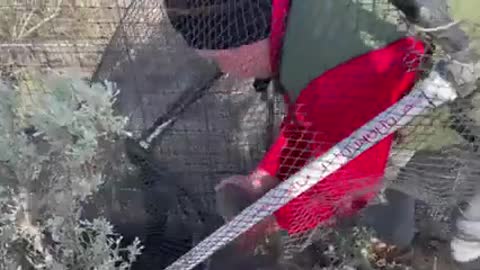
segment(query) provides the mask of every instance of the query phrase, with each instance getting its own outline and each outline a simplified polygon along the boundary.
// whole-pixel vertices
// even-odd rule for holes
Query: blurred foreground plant
[[[108,83],[91,85],[74,73],[63,75],[51,73],[43,74],[23,72],[20,79],[13,83],[0,82],[0,127],[2,133],[0,143],[0,270],[35,269],[103,269],[130,269],[131,264],[140,253],[142,248],[137,238],[128,248],[120,244],[122,237],[113,231],[113,227],[104,217],[98,217],[91,220],[83,220],[82,205],[88,201],[106,180],[105,171],[112,168],[110,155],[116,141],[124,135],[125,117],[115,116],[112,106],[115,100],[114,86]]]

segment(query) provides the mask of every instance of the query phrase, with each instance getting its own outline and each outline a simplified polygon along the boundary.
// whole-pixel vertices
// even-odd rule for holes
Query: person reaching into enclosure
[[[411,23],[430,28],[443,26],[452,20],[443,13],[435,14],[445,2],[432,0],[379,0],[375,1],[325,0],[165,0],[168,17],[175,30],[181,34],[188,45],[196,50],[200,56],[214,60],[223,72],[242,78],[270,79],[285,99],[287,114],[282,123],[280,133],[255,170],[247,176],[233,176],[222,181],[217,188],[217,199],[220,211],[226,220],[233,218],[242,209],[299,170],[311,159],[319,156],[408,93],[421,75],[421,68],[430,52],[430,45],[413,35],[409,35],[398,27],[396,16],[399,9]],[[277,226],[293,235],[306,232],[339,216],[348,216],[365,207],[378,191],[383,177],[394,137],[389,136],[275,212],[274,216]],[[468,38],[458,27],[452,26],[443,31],[432,32],[432,35],[445,51],[453,56],[464,56],[468,54]],[[409,236],[396,237],[402,241]],[[449,68],[454,76],[455,68]]]

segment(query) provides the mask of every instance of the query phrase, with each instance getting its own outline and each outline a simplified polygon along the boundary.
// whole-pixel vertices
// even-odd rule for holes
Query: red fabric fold
[[[413,37],[406,37],[380,49],[375,50],[350,60],[326,72],[312,81],[300,94],[294,105],[294,114],[296,122],[289,121],[292,115],[285,118],[279,137],[260,163],[258,169],[264,170],[281,180],[285,180],[304,166],[311,158],[318,157],[397,101],[413,87],[417,77],[416,69],[421,60],[419,56],[425,53],[425,45]],[[375,194],[384,173],[393,138],[389,136],[325,179],[305,192],[277,211],[275,215],[280,226],[293,234],[309,230],[339,214],[344,215],[352,214],[363,207]],[[276,0],[284,3],[288,0]]]

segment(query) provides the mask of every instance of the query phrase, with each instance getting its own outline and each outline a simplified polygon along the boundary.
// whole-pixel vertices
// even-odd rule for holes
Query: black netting
[[[413,230],[420,229],[419,235],[440,236],[446,241],[458,235],[456,220],[477,221],[475,199],[478,194],[478,98],[475,85],[463,85],[477,39],[475,22],[468,17],[466,27],[450,15],[455,13],[444,2],[371,0],[355,1],[331,1],[305,0],[305,6],[291,5],[292,17],[275,20],[272,16],[274,0],[133,0],[125,3],[61,3],[46,1],[38,5],[8,4],[5,22],[0,28],[0,46],[6,48],[0,55],[8,61],[2,61],[2,80],[20,89],[23,106],[44,106],[48,102],[28,92],[45,88],[58,89],[50,84],[41,87],[27,75],[33,70],[42,74],[74,67],[82,69],[81,77],[93,85],[114,83],[113,89],[120,91],[114,103],[115,112],[128,117],[127,133],[114,144],[103,142],[110,147],[79,171],[96,171],[102,166],[105,181],[90,199],[82,202],[82,218],[106,217],[123,237],[122,246],[139,237],[145,247],[131,269],[316,269],[336,269],[364,258],[372,264],[386,262],[385,252],[372,249],[371,236],[376,233],[382,241],[419,246]],[[271,34],[286,22],[285,37],[279,78],[270,72]],[[461,97],[450,103],[448,89],[441,77],[435,77],[438,60],[461,61],[460,65],[447,66],[450,78]],[[360,133],[352,133],[393,105],[397,106]],[[363,148],[392,130],[394,134],[368,151]],[[45,124],[63,120],[70,113],[52,107],[57,114]],[[260,166],[276,171],[270,175],[247,176]],[[64,190],[70,191],[80,187],[64,173]],[[365,58],[359,57],[384,47],[390,48],[389,52]],[[298,105],[287,107],[281,94],[288,94]],[[316,93],[310,84],[320,73],[326,80],[319,80]],[[220,197],[216,188],[225,178],[229,180]],[[75,126],[69,128],[89,138],[95,137]],[[29,192],[37,196],[38,188],[23,184]],[[83,102],[98,105],[96,96]],[[467,211],[464,218],[457,218],[459,209]],[[65,215],[66,211],[54,210],[50,215]],[[277,148],[276,159],[265,160]],[[258,181],[268,187],[258,192]],[[35,197],[31,201],[43,206],[43,201]],[[62,91],[59,100],[69,100]],[[362,226],[377,230],[363,232]],[[366,249],[374,258],[363,256]],[[351,69],[334,69],[350,65]]]
[[[191,47],[201,49],[225,49],[237,47],[255,42],[256,41],[267,38],[270,32],[271,10],[271,3],[264,1],[238,1],[222,0],[218,1],[214,0],[208,1],[177,1],[174,0],[165,2],[166,11],[170,21],[175,29],[179,32]]]

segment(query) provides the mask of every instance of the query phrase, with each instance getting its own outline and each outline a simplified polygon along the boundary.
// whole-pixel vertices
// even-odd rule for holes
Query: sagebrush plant
[[[3,132],[0,141],[0,269],[10,270],[27,269],[100,269],[104,270],[117,269],[129,269],[142,248],[137,238],[130,246],[121,245],[122,237],[114,232],[113,227],[106,218],[99,216],[86,221],[82,212],[82,207],[101,186],[106,180],[105,171],[113,166],[109,157],[114,146],[125,134],[126,118],[116,115],[112,107],[116,94],[114,86],[110,83],[91,85],[74,72],[63,75],[51,72],[41,74],[24,71],[16,82],[0,82],[0,128]]]

